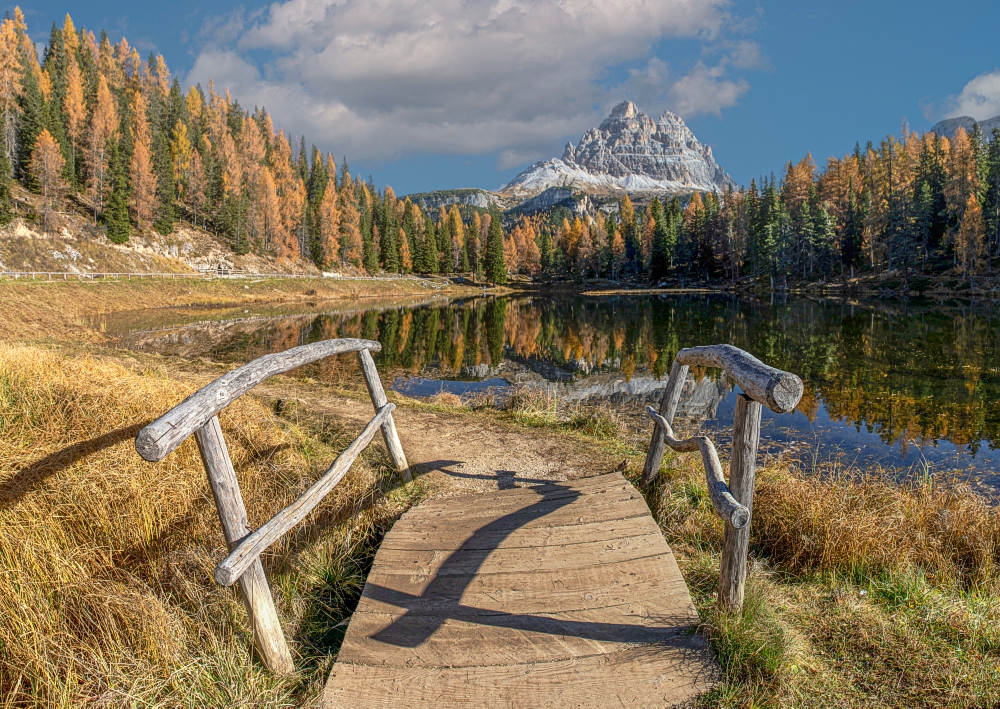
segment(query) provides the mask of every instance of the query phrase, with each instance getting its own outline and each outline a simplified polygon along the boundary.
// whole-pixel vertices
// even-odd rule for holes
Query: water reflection
[[[482,387],[471,383],[500,378],[503,382],[550,388],[564,400],[585,403],[608,402],[632,411],[658,400],[670,362],[680,347],[725,342],[744,348],[770,364],[800,374],[807,390],[796,414],[773,419],[771,438],[805,441],[823,456],[864,464],[905,465],[926,461],[936,468],[968,468],[994,477],[999,469],[1000,416],[994,403],[1000,393],[1000,320],[990,305],[963,303],[855,303],[792,298],[774,303],[717,295],[489,299],[397,305],[361,303],[330,309],[321,305],[292,312],[236,311],[205,314],[187,312],[170,324],[170,311],[155,313],[155,328],[140,329],[143,314],[125,315],[101,324],[127,347],[236,362],[308,342],[335,337],[362,337],[380,340],[384,349],[376,358],[381,371],[399,387],[432,391],[434,379],[452,381],[444,388],[463,395]],[[694,371],[679,416],[694,424],[726,427],[731,420],[733,394],[712,372]],[[317,366],[315,375],[334,381],[345,377],[349,362],[332,360]]]

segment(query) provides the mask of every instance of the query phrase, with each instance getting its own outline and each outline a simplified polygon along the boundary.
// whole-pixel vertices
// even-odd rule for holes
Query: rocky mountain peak
[[[570,188],[586,192],[628,192],[689,193],[695,191],[723,191],[732,181],[715,161],[711,149],[701,144],[679,116],[666,110],[656,123],[628,100],[617,105],[600,125],[585,132],[577,144],[567,143],[562,158],[555,158],[537,163],[518,175],[501,191],[511,196],[529,198],[553,187]]]

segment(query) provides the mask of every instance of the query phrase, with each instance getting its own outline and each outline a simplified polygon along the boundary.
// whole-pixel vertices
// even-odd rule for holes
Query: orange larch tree
[[[131,207],[137,226],[141,229],[149,227],[157,204],[157,177],[153,169],[152,154],[152,142],[149,123],[147,117],[147,107],[146,100],[141,91],[137,90],[133,92],[131,108],[132,118],[133,151],[130,166],[132,194],[131,199]]]
[[[99,75],[95,105],[93,110],[88,134],[87,149],[88,194],[93,204],[95,224],[99,213],[103,208],[104,201],[110,188],[108,156],[108,142],[114,137],[119,125],[116,102],[103,75]]]
[[[65,163],[58,144],[47,129],[43,129],[37,138],[30,162],[30,172],[42,196],[43,204],[42,227],[47,232],[52,226],[52,215],[54,204],[66,186],[61,175]]]

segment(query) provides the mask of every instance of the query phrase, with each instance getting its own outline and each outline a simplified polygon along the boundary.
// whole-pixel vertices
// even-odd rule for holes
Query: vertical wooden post
[[[725,523],[724,542],[718,591],[718,606],[725,610],[736,610],[741,608],[744,598],[750,530],[752,522],[755,470],[760,431],[762,405],[741,393],[737,398],[734,417],[734,426],[729,485],[730,492],[737,502],[746,507],[751,512],[751,520],[744,528],[736,529],[730,522]]]
[[[679,400],[689,369],[688,365],[681,365],[674,360],[666,388],[660,402],[658,413],[672,425]],[[649,485],[655,480],[660,468],[665,449],[664,430],[658,425],[654,424],[651,440],[648,449],[641,480],[643,485]]]
[[[195,431],[195,437],[206,469],[224,533],[230,551],[250,532],[244,503],[217,417],[213,417],[205,425]],[[268,668],[278,674],[287,674],[294,671],[293,663],[284,637],[262,565],[258,558],[237,581],[247,608],[253,630],[256,647]]]
[[[387,398],[379,377],[377,369],[371,354],[366,348],[358,351],[359,364],[376,413],[388,402]],[[391,414],[383,424],[381,429],[385,443],[394,464],[404,482],[409,482],[413,479]]]

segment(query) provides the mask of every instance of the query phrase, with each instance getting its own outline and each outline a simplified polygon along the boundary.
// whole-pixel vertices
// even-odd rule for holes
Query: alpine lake
[[[914,476],[958,476],[995,498],[1000,492],[1000,312],[994,302],[814,299],[794,296],[750,299],[724,294],[637,294],[622,295],[544,295],[380,302],[371,300],[223,310],[176,308],[96,315],[88,324],[105,332],[121,348],[189,358],[205,358],[234,365],[290,347],[329,338],[358,337],[378,340],[384,348],[374,358],[387,385],[405,395],[422,399],[446,392],[465,399],[490,393],[500,401],[516,387],[540,389],[562,406],[611,406],[630,427],[651,429],[643,409],[660,401],[674,355],[682,347],[729,342],[768,364],[801,376],[806,391],[795,413],[779,415],[763,408],[761,450],[764,457],[779,453],[797,458],[801,467],[824,475],[868,471],[903,479]],[[736,391],[718,370],[693,370],[686,381],[677,417],[679,431],[708,431],[724,448],[732,423]],[[342,386],[361,381],[354,358],[345,356],[307,366],[303,374]]]

